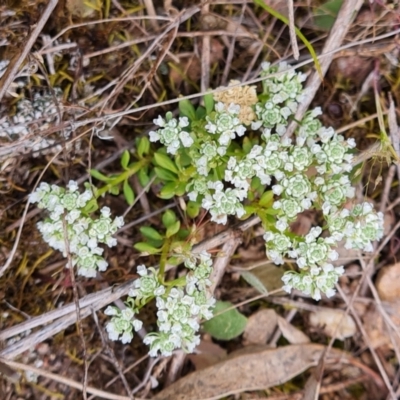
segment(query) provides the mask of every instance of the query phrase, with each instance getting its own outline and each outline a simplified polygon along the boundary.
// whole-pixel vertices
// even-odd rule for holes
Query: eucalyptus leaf
[[[247,318],[234,308],[225,312],[223,311],[234,306],[229,302],[218,301],[215,306],[213,312],[216,316],[203,324],[203,329],[214,338],[220,340],[230,340],[236,338],[244,332],[247,322]]]
[[[272,264],[267,263],[252,269],[249,271],[245,271],[241,272],[242,278],[253,287],[262,294],[266,294],[272,291],[282,288],[283,284],[282,279],[284,272],[283,268],[278,267]]]

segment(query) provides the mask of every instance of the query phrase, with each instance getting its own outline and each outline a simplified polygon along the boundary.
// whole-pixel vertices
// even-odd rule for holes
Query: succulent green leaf
[[[112,179],[108,177],[101,173],[97,170],[95,169],[91,169],[90,171],[90,175],[96,179],[104,182],[108,182]]]
[[[261,197],[259,202],[260,206],[264,207],[268,207],[272,206],[273,198],[273,193],[270,189],[269,191],[266,191]]]
[[[159,194],[159,197],[163,199],[168,199],[172,198],[175,194],[177,186],[177,183],[175,182],[170,182],[164,186],[161,190]]]
[[[145,226],[140,228],[140,231],[145,238],[153,240],[157,240],[161,241],[163,240],[163,236],[155,229],[151,227]]]
[[[167,229],[174,224],[177,220],[175,213],[171,210],[166,210],[162,216],[162,222],[163,224]]]
[[[154,170],[158,178],[164,181],[175,181],[177,178],[177,176],[173,173],[163,168],[157,167],[155,167]]]
[[[185,99],[179,102],[179,109],[180,113],[182,116],[186,116],[190,121],[192,121],[196,119],[196,115],[195,110],[192,104],[189,100]]]
[[[245,153],[246,154],[250,153],[251,149],[253,148],[253,144],[251,140],[247,137],[246,136],[243,140],[243,142],[242,146]]]
[[[138,170],[138,178],[139,182],[142,187],[146,187],[150,180],[150,178],[145,168]]]
[[[204,98],[204,103],[206,110],[207,114],[209,114],[214,110],[214,106],[215,102],[214,101],[213,94],[211,93],[207,93],[209,94],[205,94],[203,98]]]
[[[214,338],[220,340],[230,340],[236,338],[244,332],[247,322],[247,318],[234,308],[225,312],[223,311],[233,306],[233,303],[218,301],[213,311],[216,316],[203,324],[203,329]]]
[[[161,252],[161,248],[156,248],[147,243],[143,242],[138,242],[133,246],[134,248],[142,253],[142,255],[151,255],[156,254]]]
[[[119,186],[113,186],[111,187],[110,187],[109,191],[108,189],[109,193],[110,193],[114,195],[119,195],[120,191],[120,190]]]
[[[157,152],[155,153],[154,154],[154,159],[157,165],[172,172],[176,174],[178,174],[178,170],[175,164],[171,159],[170,157],[164,154]]]
[[[128,180],[125,180],[123,184],[123,193],[128,205],[133,205],[135,198],[134,192],[129,183]]]
[[[186,211],[187,215],[191,218],[195,218],[199,215],[200,209],[200,204],[193,201],[189,201],[187,205]]]
[[[85,214],[89,214],[95,211],[99,208],[98,205],[97,200],[94,198],[92,198],[81,211]]]
[[[182,196],[186,194],[186,190],[187,184],[186,182],[179,182],[176,188],[175,192],[177,196]]]
[[[150,142],[148,138],[149,137],[144,136],[143,137],[139,139],[139,142],[137,148],[137,152],[139,156],[139,157],[143,157],[143,156],[148,154],[150,150]]]
[[[205,118],[207,114],[205,108],[200,106],[196,110],[196,120],[200,121],[201,120],[205,119]]]
[[[122,168],[126,170],[128,167],[130,159],[130,154],[128,150],[125,150],[122,155],[121,160],[121,164]]]
[[[176,234],[179,231],[180,227],[180,221],[175,221],[175,223],[171,224],[167,229],[166,233],[166,237],[169,238]]]

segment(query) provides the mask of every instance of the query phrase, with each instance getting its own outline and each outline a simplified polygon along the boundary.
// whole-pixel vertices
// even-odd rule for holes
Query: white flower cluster
[[[35,132],[43,132],[49,128],[51,123],[59,121],[59,113],[55,103],[53,94],[48,92],[43,94],[36,92],[31,100],[25,98],[18,101],[16,105],[16,110],[14,116],[0,118],[0,136],[12,140],[19,139]],[[62,146],[56,145],[57,141],[54,139],[50,139],[34,135],[30,135],[25,147],[33,151],[33,157],[41,154],[45,154],[51,151],[58,151]],[[54,91],[58,102],[59,101],[61,105],[62,93],[61,89],[55,88]],[[64,139],[68,139],[70,134],[70,130],[64,132]]]
[[[167,147],[167,152],[173,155],[175,155],[181,146],[186,147],[190,147],[194,142],[192,138],[188,132],[184,130],[189,124],[188,117],[180,117],[179,120],[172,118],[172,114],[168,112],[166,120],[160,116],[156,119],[153,120],[154,124],[162,128],[155,131],[150,131],[149,134],[151,142],[159,141]]]
[[[218,102],[215,106],[215,113],[211,116],[206,117],[207,124],[205,126],[206,131],[211,134],[216,135],[218,146],[218,152],[221,156],[225,154],[227,148],[236,135],[240,137],[244,135],[246,128],[241,123],[240,119],[238,118],[240,111],[240,106],[232,103],[226,108],[222,102]]]
[[[133,337],[133,330],[138,331],[142,328],[143,323],[139,320],[134,318],[134,311],[128,307],[123,310],[113,306],[108,306],[104,312],[107,316],[112,316],[112,319],[107,323],[106,328],[110,339],[114,341],[119,340],[123,343],[130,343]]]
[[[30,202],[37,203],[39,208],[45,209],[50,212],[48,220],[38,223],[38,228],[46,242],[53,248],[62,252],[65,257],[67,252],[64,235],[63,216],[65,219],[66,229],[73,266],[77,266],[78,274],[87,277],[95,277],[97,270],[102,271],[106,270],[108,264],[102,256],[103,248],[99,247],[99,243],[103,243],[110,247],[114,246],[118,243],[112,236],[124,224],[123,217],[116,217],[113,222],[110,216],[110,208],[104,207],[100,210],[101,214],[100,218],[94,219],[84,214],[82,210],[93,196],[90,190],[79,193],[78,184],[74,181],[70,181],[66,190],[56,185],[50,185],[43,182],[29,197]]]
[[[261,76],[266,76],[270,74],[278,74],[262,82],[264,89],[269,95],[268,100],[263,103],[256,104],[255,109],[256,115],[260,121],[253,123],[253,130],[262,126],[269,129],[275,128],[277,133],[281,136],[286,132],[288,118],[296,112],[299,102],[301,102],[303,97],[303,90],[302,83],[306,78],[307,75],[288,70],[289,66],[283,62],[277,67],[271,67],[270,63],[266,62],[261,64],[262,70]]]
[[[352,170],[353,149],[356,145],[354,139],[346,139],[331,128],[325,128],[317,118],[322,112],[320,107],[308,112],[299,124],[293,140],[284,136],[288,125],[293,118],[303,97],[302,83],[306,75],[291,70],[287,64],[281,63],[278,67],[263,62],[261,75],[267,77],[263,82],[263,93],[245,106],[254,109],[254,114],[244,122],[240,118],[244,90],[236,91],[235,87],[229,87],[215,96],[217,102],[213,111],[203,119],[203,126],[198,120],[189,127],[194,143],[190,148],[175,148],[190,158],[196,170],[186,188],[190,200],[198,202],[202,207],[210,212],[212,221],[225,224],[229,215],[244,216],[246,212],[243,203],[250,195],[253,199],[260,186],[270,186],[274,197],[270,214],[275,216],[276,223],[268,222],[265,227],[268,231],[265,236],[267,253],[272,261],[280,265],[286,257],[294,258],[301,272],[291,272],[284,276],[285,289],[297,288],[319,299],[322,293],[333,295],[334,286],[343,269],[332,266],[338,255],[333,249],[341,239],[345,239],[347,248],[357,248],[366,251],[372,250],[372,242],[383,237],[383,215],[374,211],[372,205],[365,203],[350,210],[343,209],[348,200],[353,198],[355,193],[349,175]],[[290,232],[290,223],[294,222],[299,214],[310,209],[322,210],[331,238],[321,237],[322,228],[315,228],[305,237],[298,237]],[[231,140],[244,135],[247,129],[259,132],[259,136],[251,134],[243,140],[243,148]]]
[[[186,277],[186,284],[184,288],[178,287],[171,287],[162,283],[154,268],[147,268],[143,265],[138,266],[137,272],[141,276],[134,283],[129,293],[127,304],[134,304],[138,307],[145,304],[149,300],[155,297],[157,309],[157,323],[160,331],[148,334],[144,339],[144,343],[150,346],[149,356],[155,356],[159,353],[165,356],[170,356],[175,349],[181,348],[187,352],[192,352],[201,340],[197,334],[200,326],[198,320],[212,318],[212,309],[215,303],[215,299],[207,294],[206,290],[211,284],[209,279],[212,269],[212,262],[211,257],[206,251],[197,255],[193,255],[185,260],[185,266],[191,270]],[[139,330],[143,324],[138,320],[133,318],[135,311],[119,310],[114,307],[110,307],[105,310],[108,315],[113,315],[113,319],[108,323],[107,328],[110,339],[115,340],[121,339],[125,343],[132,339],[132,329]]]

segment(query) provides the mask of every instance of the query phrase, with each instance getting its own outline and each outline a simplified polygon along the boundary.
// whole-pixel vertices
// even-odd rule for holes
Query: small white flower
[[[112,316],[117,315],[121,312],[120,311],[117,307],[111,306],[109,306],[105,309],[104,313],[107,315]]]

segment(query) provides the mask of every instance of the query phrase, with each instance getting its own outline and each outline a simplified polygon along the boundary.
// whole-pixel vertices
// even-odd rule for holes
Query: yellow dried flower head
[[[256,90],[256,86],[241,86],[229,87],[235,85],[240,84],[240,81],[236,80],[231,80],[228,87],[221,87],[218,89],[227,89],[213,94],[214,100],[220,102],[224,103],[226,108],[232,103],[236,104],[240,106],[240,112],[238,116],[239,120],[244,124],[248,125],[257,118],[251,106],[257,103],[258,101]]]
[[[241,86],[229,87],[235,85],[240,84],[240,81],[236,80],[231,80],[228,87],[221,87],[217,89],[227,89],[220,92],[214,93],[213,98],[218,101],[228,104],[232,103],[237,104],[241,106],[250,106],[256,104],[258,101],[256,90],[256,86]]]

